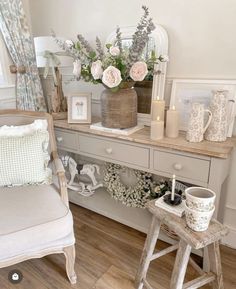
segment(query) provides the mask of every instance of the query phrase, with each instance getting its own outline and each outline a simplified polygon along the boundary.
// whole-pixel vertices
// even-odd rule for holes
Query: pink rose
[[[120,54],[120,50],[119,47],[115,46],[111,46],[109,50],[110,54],[113,56],[118,56]]]
[[[146,63],[142,61],[137,61],[139,62],[134,63],[131,68],[130,71],[130,77],[135,81],[143,81],[146,76],[148,72],[147,65]]]
[[[100,60],[96,60],[98,61],[93,62],[91,66],[91,73],[93,77],[95,80],[100,79],[101,79],[101,78],[103,74],[102,62]]]
[[[73,75],[74,75],[78,78],[80,78],[81,74],[81,61],[78,59],[74,61],[73,64]]]
[[[103,74],[102,81],[107,87],[112,88],[117,87],[120,83],[122,81],[121,74],[120,70],[113,66],[110,66],[104,70]]]

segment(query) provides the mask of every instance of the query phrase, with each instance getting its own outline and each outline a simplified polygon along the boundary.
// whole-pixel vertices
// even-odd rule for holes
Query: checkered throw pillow
[[[47,130],[42,130],[38,129],[40,130],[33,131],[24,135],[9,136],[4,136],[0,135],[0,186],[16,186],[21,185],[40,184],[51,183],[51,171],[48,167],[48,163],[50,158],[47,150],[49,142],[49,135]]]

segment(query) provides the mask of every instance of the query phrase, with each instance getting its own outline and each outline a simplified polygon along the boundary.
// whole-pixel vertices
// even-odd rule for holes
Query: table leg
[[[144,247],[139,267],[136,275],[135,282],[135,288],[138,289],[142,289],[143,287],[143,281],[146,277],[150,262],[151,262],[151,258],[153,254],[158,237],[160,229],[161,223],[155,216],[153,216],[150,228],[149,229]]]
[[[174,268],[172,274],[170,286],[171,289],[182,289],[183,287],[184,279],[188,263],[191,251],[191,246],[182,240],[180,240],[178,252],[177,250],[177,253]]]

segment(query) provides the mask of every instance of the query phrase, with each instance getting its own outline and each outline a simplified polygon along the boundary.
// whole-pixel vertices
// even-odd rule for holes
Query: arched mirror
[[[164,97],[165,82],[166,76],[167,62],[162,62],[155,66],[155,70],[157,73],[153,76],[147,75],[144,81],[135,83],[135,87],[138,97],[138,122],[146,125],[150,125],[152,108],[151,105],[153,100],[158,99],[156,98],[163,99]],[[168,36],[166,30],[160,25],[156,25],[155,30],[150,34],[149,41],[143,53],[143,58],[146,59],[150,56],[151,52],[154,50],[157,56],[162,55],[168,55]],[[122,41],[122,45],[124,49],[128,49],[132,43],[132,37],[137,27],[125,27],[120,29]],[[106,43],[115,44],[116,38],[116,31],[114,31],[107,37]]]

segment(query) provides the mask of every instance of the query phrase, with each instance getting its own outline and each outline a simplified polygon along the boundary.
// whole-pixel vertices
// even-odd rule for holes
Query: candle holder
[[[175,193],[174,196],[174,200],[171,200],[171,192],[170,194],[166,194],[163,198],[165,203],[166,203],[171,206],[175,206],[180,205],[182,201],[182,197],[178,194]]]

